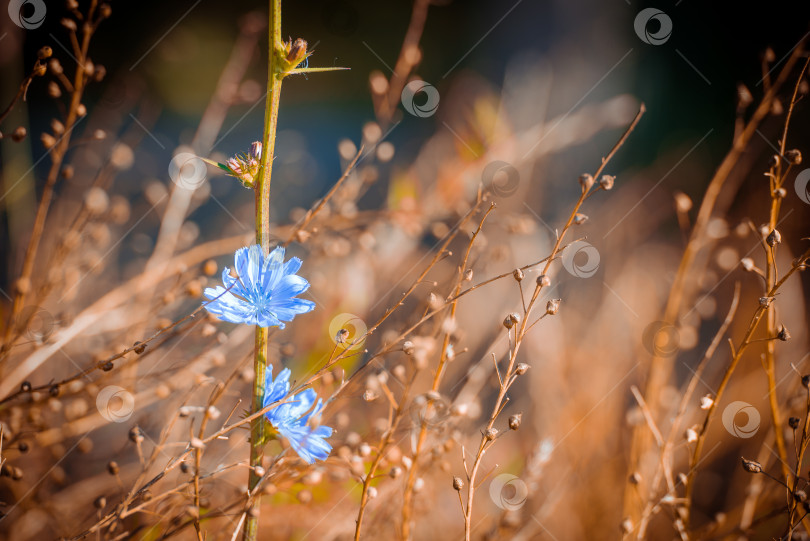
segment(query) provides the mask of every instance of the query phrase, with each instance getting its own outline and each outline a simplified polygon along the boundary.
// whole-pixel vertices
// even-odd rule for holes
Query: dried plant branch
[[[542,272],[538,280],[521,322],[515,322],[516,331],[514,344],[509,353],[509,363],[504,373],[509,380],[506,386],[501,387],[477,450],[468,478],[469,482],[465,515],[465,541],[470,541],[472,532],[472,513],[477,473],[484,455],[494,441],[490,436],[503,405],[506,393],[513,382],[517,374],[515,365],[518,353],[527,329],[527,323],[543,287],[549,286],[550,281],[547,277],[551,264],[559,251],[564,238],[584,202],[587,198],[594,179],[598,178],[610,160],[624,143],[635,128],[645,112],[645,108],[642,103],[636,116],[622,136],[602,162],[591,179],[590,184],[583,183],[581,194],[574,206],[565,225],[558,236]],[[597,187],[594,191],[601,189]]]

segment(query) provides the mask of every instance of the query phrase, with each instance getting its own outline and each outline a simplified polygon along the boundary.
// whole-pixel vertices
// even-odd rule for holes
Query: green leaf
[[[205,158],[200,157],[201,160],[208,164],[219,168],[226,172],[226,173],[231,174],[231,170],[225,165],[221,163]]]
[[[325,72],[346,70],[350,70],[352,68],[342,67],[324,67],[320,68],[298,68],[285,72],[284,71],[284,76],[291,75],[311,73]]]

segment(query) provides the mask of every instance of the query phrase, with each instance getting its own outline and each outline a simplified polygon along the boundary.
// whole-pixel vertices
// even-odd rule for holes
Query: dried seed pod
[[[130,440],[134,443],[139,444],[143,442],[144,438],[139,427],[137,425],[130,429],[128,436]]]
[[[102,65],[96,65],[93,75],[93,80],[96,82],[101,82],[106,75],[106,68]]]
[[[756,461],[746,459],[743,457],[741,458],[743,467],[747,472],[752,473],[760,473],[763,471],[760,463]]]
[[[739,108],[743,109],[750,105],[753,101],[753,97],[749,89],[744,85],[740,83],[737,88],[738,104]]]
[[[696,442],[698,438],[698,434],[697,430],[693,427],[687,428],[684,434],[684,437],[688,443],[692,443]]]
[[[516,313],[511,313],[507,315],[503,322],[503,326],[508,329],[510,329],[516,324],[520,322],[520,316]]]
[[[692,199],[687,195],[683,192],[677,191],[674,195],[676,210],[681,213],[686,213],[690,211],[693,205]]]
[[[56,139],[50,133],[44,132],[46,133],[42,133],[40,139],[43,145],[47,149],[51,149],[56,143]]]
[[[454,476],[453,479],[452,485],[455,490],[458,491],[462,490],[464,486],[464,483],[460,477]]]
[[[350,334],[349,330],[342,328],[336,333],[335,340],[338,344],[345,344]]]
[[[530,367],[531,366],[525,363],[519,363],[516,368],[514,372],[518,375],[522,375],[525,374]]]
[[[552,299],[547,302],[546,309],[546,313],[550,315],[555,315],[558,311],[561,303],[561,299]]]
[[[216,274],[218,269],[218,266],[215,260],[209,259],[204,263],[203,268],[203,273],[207,276],[212,276]]]
[[[63,123],[57,119],[51,119],[51,129],[54,134],[61,136],[65,131],[65,127]]]
[[[550,278],[547,275],[543,274],[545,275],[540,275],[536,280],[537,285],[541,287],[549,287],[551,284]]]
[[[19,126],[12,132],[11,137],[14,142],[20,142],[27,136],[27,131],[25,127]]]
[[[71,19],[67,18],[63,18],[60,22],[61,25],[70,31],[75,32],[77,31],[77,25],[75,21]]]
[[[599,182],[601,188],[606,191],[611,190],[614,186],[615,180],[615,176],[609,175],[602,175]]]
[[[514,414],[509,417],[508,421],[508,425],[510,429],[515,431],[519,429],[522,419],[522,413],[517,413],[519,414]]]
[[[784,156],[789,163],[793,165],[800,165],[802,162],[802,156],[801,152],[797,149],[792,149],[786,151]]]
[[[57,98],[61,97],[62,93],[61,89],[58,84],[54,81],[50,81],[47,86],[47,91],[48,95],[52,98]]]
[[[524,277],[524,272],[520,269],[518,268],[513,271],[513,275],[514,279],[518,282],[522,281]]]
[[[791,428],[791,429],[795,430],[799,427],[800,423],[800,419],[796,417],[790,417],[788,423]]]
[[[97,186],[91,188],[85,193],[84,200],[84,204],[87,211],[92,215],[97,216],[106,212],[109,206],[109,196],[105,190]]]
[[[579,182],[584,192],[587,192],[594,184],[594,179],[592,175],[586,173],[579,176]]]
[[[709,410],[707,409],[711,408],[714,403],[714,399],[710,395],[706,395],[701,398],[700,403],[700,409],[705,410]]]
[[[117,475],[121,469],[116,461],[110,461],[107,465],[107,469],[110,475]]]
[[[39,60],[43,60],[51,57],[53,53],[52,48],[48,46],[43,46],[43,47],[39,49],[37,53],[37,57]]]
[[[497,438],[498,434],[498,430],[495,428],[488,428],[484,433],[484,437],[485,437],[487,441],[492,441]]]
[[[414,344],[410,341],[405,341],[403,344],[403,349],[402,347],[403,352],[407,355],[413,355],[415,348]]]
[[[777,335],[777,338],[781,341],[785,342],[789,340],[791,337],[790,333],[789,333],[784,325],[782,325]]]

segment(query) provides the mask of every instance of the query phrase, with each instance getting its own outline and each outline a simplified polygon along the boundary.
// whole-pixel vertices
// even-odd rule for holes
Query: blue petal
[[[251,297],[250,296],[243,286],[240,280],[237,279],[230,276],[230,268],[224,267],[222,274],[222,281],[225,289],[229,289],[230,292],[240,296],[247,299]]]
[[[252,290],[252,287],[249,281],[250,270],[249,269],[250,266],[249,255],[250,248],[245,247],[237,250],[234,255],[234,266],[240,280],[248,290]]]
[[[271,301],[270,306],[278,319],[285,321],[290,321],[297,315],[312,311],[315,307],[315,303],[311,301],[303,299],[294,298],[292,299],[285,299],[282,301]]]
[[[300,424],[308,424],[309,420],[313,415],[318,416],[323,408],[322,401],[321,399],[318,399],[317,403],[314,408],[313,408],[307,414],[302,416],[299,420]],[[309,408],[306,410],[304,411],[309,411]]]
[[[275,313],[270,311],[266,309],[258,310],[257,308],[256,314],[256,318],[253,324],[257,325],[264,328],[269,327],[277,326],[281,329],[285,329],[285,324],[283,323],[277,318]]]
[[[302,265],[302,261],[297,257],[293,257],[284,264],[284,274],[287,275],[295,274],[299,270]]]
[[[219,285],[215,288],[208,288],[204,291],[204,295],[209,299],[215,299],[204,307],[211,313],[217,315],[219,319],[235,323],[247,323],[255,309],[252,304],[238,298]]]
[[[261,246],[257,245],[253,245],[248,249],[248,254],[247,283],[243,277],[242,279],[249,291],[258,292],[261,286],[264,262],[264,255]]]
[[[277,247],[266,257],[260,245],[253,245],[235,250],[234,261],[237,278],[231,277],[229,269],[225,268],[222,274],[223,287],[205,289],[206,297],[213,301],[207,307],[209,311],[226,321],[269,327],[274,326],[284,329],[286,321],[292,321],[295,316],[313,310],[315,305],[312,301],[294,298],[309,288],[309,281],[295,274],[303,264],[299,258],[292,258],[284,263],[285,251],[283,247]]]
[[[282,278],[284,269],[283,260],[284,254],[285,252],[283,247],[276,247],[271,253],[265,261],[263,278],[262,283],[262,289],[266,294],[269,292],[274,290],[278,281]]]
[[[316,460],[325,460],[328,456],[332,448],[320,435],[315,433],[310,427],[282,426],[278,430],[289,442],[291,446],[302,459],[311,465]]]
[[[309,282],[303,277],[296,275],[287,275],[282,278],[273,290],[273,297],[276,299],[290,298],[305,292],[309,287]]]

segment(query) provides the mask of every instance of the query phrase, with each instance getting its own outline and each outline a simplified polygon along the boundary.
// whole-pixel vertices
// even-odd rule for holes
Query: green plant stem
[[[261,245],[265,255],[269,254],[270,228],[270,214],[269,199],[273,157],[283,74],[279,64],[281,41],[281,0],[270,0],[268,60],[268,88],[262,144],[261,166],[255,186],[256,232],[256,242]],[[260,508],[260,498],[254,492],[260,480],[254,469],[261,466],[264,454],[265,424],[264,417],[260,416],[251,422],[250,463],[251,467],[248,487],[251,494],[251,507],[246,518],[243,541],[253,541],[257,538]],[[264,377],[267,364],[269,328],[255,327],[254,377],[253,395],[251,413],[262,410],[264,397]]]

